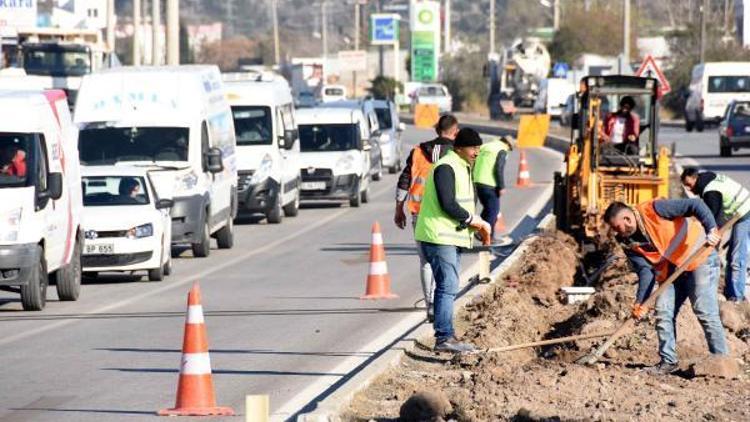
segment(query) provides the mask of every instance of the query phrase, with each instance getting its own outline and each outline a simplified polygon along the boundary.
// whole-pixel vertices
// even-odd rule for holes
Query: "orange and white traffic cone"
[[[183,343],[180,373],[175,408],[159,410],[158,415],[163,416],[234,416],[234,411],[228,407],[217,407],[214,392],[206,331],[201,300],[200,286],[195,282],[188,295],[188,303]]]
[[[521,148],[520,153],[520,160],[517,180],[516,187],[523,188],[532,186],[532,184],[528,167],[528,163],[526,157],[525,150]]]
[[[504,233],[507,229],[505,221],[502,212],[499,212],[497,218],[494,229],[496,235]]]
[[[361,296],[361,299],[391,299],[399,297],[392,293],[390,289],[391,279],[389,275],[385,258],[384,242],[379,223],[375,222],[372,228],[372,238],[370,250],[369,269],[367,280],[365,295]]]

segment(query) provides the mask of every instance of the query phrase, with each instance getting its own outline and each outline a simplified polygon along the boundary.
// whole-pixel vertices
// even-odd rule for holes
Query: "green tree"
[[[396,89],[402,90],[403,88],[401,83],[392,78],[383,76],[378,76],[370,81],[372,85],[368,88],[368,92],[376,99],[394,99],[396,94]]]

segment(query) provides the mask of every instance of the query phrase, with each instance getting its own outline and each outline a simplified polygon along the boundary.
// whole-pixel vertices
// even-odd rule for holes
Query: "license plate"
[[[325,190],[326,188],[326,183],[324,182],[302,182],[301,185],[302,190]]]
[[[85,245],[84,254],[110,254],[114,253],[114,244],[97,244],[95,245]]]

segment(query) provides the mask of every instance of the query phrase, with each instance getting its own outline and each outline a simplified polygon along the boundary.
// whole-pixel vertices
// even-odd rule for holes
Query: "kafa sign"
[[[37,0],[0,0],[0,28],[6,29],[10,28],[14,29],[23,28],[35,27],[37,19]]]

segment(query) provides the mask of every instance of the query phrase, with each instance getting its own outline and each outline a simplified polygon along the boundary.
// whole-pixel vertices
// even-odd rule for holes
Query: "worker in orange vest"
[[[705,243],[716,246],[721,240],[714,217],[706,205],[699,199],[658,199],[644,202],[632,208],[621,202],[613,202],[605,211],[604,220],[614,231],[639,278],[639,285],[633,310],[633,318],[641,319],[648,310],[643,305],[653,289],[655,282],[662,283],[699,247]],[[710,249],[688,265],[685,272],[656,299],[656,329],[659,342],[660,363],[647,369],[652,374],[669,374],[679,369],[676,348],[676,321],[679,310],[686,299],[690,300],[695,314],[702,327],[711,353],[724,356],[728,353],[723,327],[720,319],[717,293],[719,277],[719,259],[715,249]]]
[[[405,205],[412,218],[412,228],[416,227],[418,215],[425,187],[425,183],[433,164],[450,151],[459,129],[457,119],[452,115],[446,114],[440,117],[435,127],[438,136],[433,140],[421,143],[412,149],[397,183],[396,204],[394,219],[395,224],[402,230],[406,227],[407,219]],[[418,242],[417,248],[420,264],[420,278],[429,322],[434,322],[433,295],[434,281],[431,268]]]

